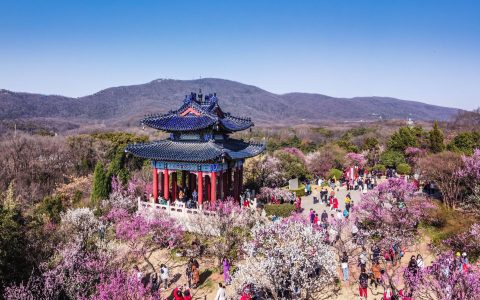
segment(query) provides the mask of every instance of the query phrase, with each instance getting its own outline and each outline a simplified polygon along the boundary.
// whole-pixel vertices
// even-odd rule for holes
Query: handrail
[[[140,197],[138,197],[138,209],[145,209],[162,210],[169,214],[181,214],[192,215],[197,214],[210,215],[214,215],[217,213],[210,211],[201,209],[187,208],[182,202],[178,205],[170,205],[168,201],[167,204],[154,203],[151,198],[151,201],[142,201]]]

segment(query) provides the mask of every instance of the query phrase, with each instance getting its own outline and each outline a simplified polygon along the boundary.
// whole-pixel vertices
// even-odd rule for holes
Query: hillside
[[[446,120],[457,114],[458,109],[442,107],[418,102],[382,97],[336,98],[318,94],[294,93],[280,95],[268,92],[257,87],[227,80],[206,78],[195,80],[180,80],[160,79],[144,84],[109,88],[88,96],[77,98],[72,98],[54,95],[44,95],[0,90],[0,120],[51,118],[68,121],[75,121],[82,124],[99,123],[114,124],[120,126],[137,126],[139,118],[148,113],[161,113],[176,108],[181,104],[185,94],[201,89],[205,93],[216,92],[225,111],[231,111],[237,115],[250,117],[258,124],[269,124],[290,125],[302,123],[318,123],[324,121],[342,121],[377,120],[380,116],[384,119],[406,119],[409,115],[415,120]]]

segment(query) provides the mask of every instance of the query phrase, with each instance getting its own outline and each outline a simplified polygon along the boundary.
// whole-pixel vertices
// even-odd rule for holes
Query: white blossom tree
[[[308,226],[308,221],[296,216],[287,219],[280,223],[269,223],[262,225],[257,225],[252,231],[252,239],[244,244],[245,261],[240,264],[233,278],[233,283],[236,290],[239,294],[247,287],[261,294],[266,298],[278,300],[285,299],[326,299],[334,294],[337,261],[334,249],[324,243],[324,234]]]

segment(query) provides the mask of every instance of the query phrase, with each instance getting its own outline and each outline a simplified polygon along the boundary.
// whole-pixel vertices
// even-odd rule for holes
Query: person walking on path
[[[226,285],[230,284],[230,264],[229,260],[225,257],[223,260],[223,271],[224,281]]]
[[[374,262],[372,265],[371,269],[373,276],[371,284],[375,284],[375,288],[378,288],[378,286],[381,282],[381,268],[378,262]]]
[[[335,196],[333,199],[333,208],[334,210],[338,210],[339,205],[338,200]]]
[[[168,267],[164,264],[161,264],[160,269],[160,278],[163,284],[165,289],[169,288],[168,287],[169,273]]]
[[[341,259],[341,265],[343,276],[344,281],[348,281],[349,279],[349,275],[348,260],[348,256],[346,252],[343,252],[343,255]]]
[[[364,271],[362,271],[359,277],[359,289],[360,299],[367,299],[368,278],[368,276],[366,272]]]
[[[190,289],[186,289],[183,293],[183,299],[186,300],[191,300],[193,299],[192,297],[192,293],[191,295]]]
[[[193,287],[192,286],[193,270],[192,271],[193,265],[193,260],[194,259],[190,258],[187,264],[186,270],[185,271],[187,279],[188,287],[189,288]]]
[[[328,220],[328,214],[325,209],[321,215],[321,221],[322,223],[326,223]]]
[[[173,294],[174,300],[184,300],[183,293],[183,288],[181,285],[180,287],[176,287],[173,291]]]
[[[226,300],[226,294],[225,287],[221,284],[223,283],[219,283],[219,287],[217,291],[217,293],[214,299],[215,300]]]
[[[197,288],[199,283],[200,275],[199,269],[199,265],[197,260],[194,260],[192,268],[192,274],[193,272],[192,278],[193,284],[193,288]]]

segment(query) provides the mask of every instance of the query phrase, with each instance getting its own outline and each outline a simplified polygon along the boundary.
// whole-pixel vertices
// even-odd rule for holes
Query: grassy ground
[[[461,211],[449,209],[437,202],[437,207],[432,211],[430,219],[426,224],[422,224],[422,228],[424,232],[429,238],[431,240],[432,246],[442,249],[443,248],[442,241],[464,232],[474,223],[480,221],[477,216],[465,213]]]

